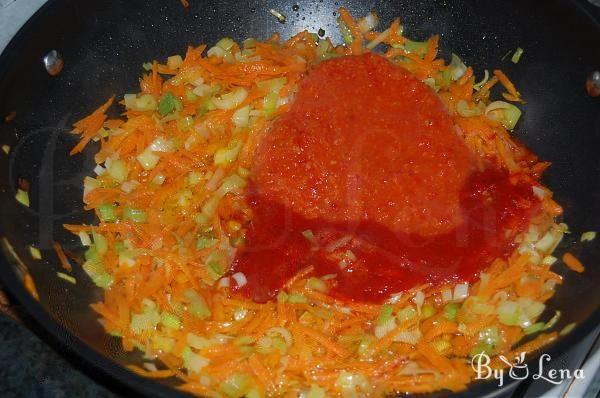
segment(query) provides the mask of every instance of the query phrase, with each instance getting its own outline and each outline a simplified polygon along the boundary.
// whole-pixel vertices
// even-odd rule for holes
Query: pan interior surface
[[[51,244],[58,240],[66,250],[81,254],[80,240],[63,229],[65,223],[93,223],[94,215],[82,208],[83,177],[92,173],[96,148],[93,144],[81,155],[68,156],[78,138],[69,134],[71,125],[110,97],[137,89],[142,63],[185,52],[188,45],[213,44],[225,35],[239,41],[249,37],[265,39],[276,31],[286,38],[302,30],[320,30],[340,42],[336,19],[338,6],[345,6],[357,17],[375,9],[385,26],[399,16],[407,36],[420,41],[435,33],[441,35],[441,51],[447,60],[452,52],[458,54],[480,74],[485,69],[502,68],[512,78],[527,102],[514,135],[542,159],[553,162],[543,181],[555,192],[555,200],[565,208],[564,220],[572,231],[559,250],[571,249],[588,266],[584,275],[574,274],[561,265],[555,267],[565,280],[547,306],[546,320],[557,309],[563,313],[556,330],[574,322],[580,325],[572,334],[561,339],[551,348],[560,353],[600,322],[600,291],[596,286],[600,276],[600,243],[574,244],[583,231],[600,230],[600,101],[585,95],[586,74],[600,67],[600,25],[568,1],[548,1],[542,9],[536,1],[491,1],[483,3],[467,1],[355,1],[343,2],[271,0],[257,2],[217,1],[190,1],[189,9],[183,9],[178,1],[120,1],[86,2],[55,0],[48,2],[19,33],[0,58],[0,117],[16,111],[16,118],[10,123],[0,122],[0,144],[11,146],[10,156],[0,156],[0,199],[0,228],[2,237],[9,241],[35,282],[40,299],[38,305],[25,291],[14,260],[4,244],[6,259],[0,262],[0,274],[5,285],[54,338],[103,371],[139,391],[154,395],[174,395],[176,391],[133,375],[117,366],[143,362],[140,352],[123,352],[119,339],[107,336],[88,304],[100,300],[102,293],[79,268],[73,271],[77,285],[66,284],[55,276],[60,266]],[[54,49],[64,58],[64,69],[54,78],[43,68],[42,57]],[[19,178],[30,182],[31,208],[24,208],[14,200]],[[469,394],[481,396],[496,390],[491,382],[474,384]],[[516,66],[507,56],[520,46],[526,51]],[[41,262],[30,259],[29,244],[41,248],[43,255]],[[268,12],[272,8],[287,16],[283,25]]]

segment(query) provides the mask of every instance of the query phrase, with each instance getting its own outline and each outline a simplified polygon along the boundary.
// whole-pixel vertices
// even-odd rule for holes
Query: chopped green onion
[[[72,276],[61,272],[57,272],[57,276],[62,279],[72,284],[76,284],[76,279]]]
[[[165,116],[175,111],[178,111],[182,109],[182,104],[180,100],[174,97],[172,93],[168,92],[162,98],[158,106],[159,113],[163,116]]]
[[[98,208],[100,215],[101,220],[104,222],[113,222],[117,220],[116,211],[116,206],[113,204],[103,204],[98,207]]]
[[[142,66],[144,70],[149,71],[153,68],[153,64],[149,62],[145,63],[143,63]]]
[[[30,253],[33,259],[37,260],[41,260],[42,259],[42,255],[39,249],[32,246],[29,246]]]
[[[518,47],[512,57],[511,60],[514,64],[517,64],[519,61],[524,51],[521,47]]]
[[[136,223],[145,223],[147,220],[147,215],[144,211],[128,207],[125,207],[123,211],[123,218],[126,220],[131,220]]]
[[[27,191],[21,189],[17,189],[17,192],[15,196],[16,200],[23,205],[27,207],[30,207],[30,202],[29,195]]]

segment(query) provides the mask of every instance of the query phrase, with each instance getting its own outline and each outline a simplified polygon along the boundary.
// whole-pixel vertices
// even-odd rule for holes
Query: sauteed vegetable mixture
[[[500,69],[477,74],[454,53],[449,61],[438,56],[439,36],[420,42],[408,39],[398,18],[380,32],[375,12],[356,20],[342,7],[339,22],[345,43],[339,45],[306,30],[286,41],[275,35],[266,41],[221,39],[213,46],[189,47],[186,54],[144,64],[139,91],[111,99],[75,125],[74,132],[81,137],[71,154],[76,155],[94,141],[96,168],[84,182],[84,204],[98,215],[97,225],[66,225],[86,246],[84,270],[105,295],[102,301],[92,305],[107,332],[121,338],[125,350],[143,350],[147,359],[144,368],[132,366],[133,371],[154,378],[178,377],[181,389],[202,396],[243,397],[283,396],[324,397],[382,396],[387,393],[465,389],[474,376],[469,358],[483,351],[492,357],[492,366],[504,366],[498,357],[533,351],[555,339],[558,313],[539,319],[562,277],[553,271],[553,252],[568,227],[555,221],[562,210],[539,180],[548,165],[510,137],[525,104],[518,90]],[[571,254],[564,262],[578,272],[584,268]],[[123,117],[110,119],[106,111],[120,107]]]

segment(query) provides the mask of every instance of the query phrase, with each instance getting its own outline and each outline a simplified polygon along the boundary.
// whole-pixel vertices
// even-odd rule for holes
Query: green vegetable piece
[[[182,110],[182,104],[180,100],[174,97],[172,93],[168,92],[168,93],[164,95],[161,99],[158,108],[159,112],[163,117],[177,110]]]
[[[113,204],[103,204],[98,207],[98,209],[100,214],[100,218],[101,218],[103,222],[113,222],[117,220],[116,211],[116,206]]]

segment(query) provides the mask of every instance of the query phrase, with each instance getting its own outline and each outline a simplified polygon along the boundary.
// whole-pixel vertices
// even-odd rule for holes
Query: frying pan
[[[16,118],[10,123],[0,122],[0,144],[11,145],[10,156],[0,156],[0,235],[9,241],[24,265],[19,265],[3,243],[4,256],[0,256],[0,277],[5,288],[25,307],[50,342],[100,377],[148,396],[180,396],[171,380],[157,382],[136,376],[122,366],[143,361],[140,354],[123,352],[118,339],[106,335],[88,305],[100,299],[102,294],[76,266],[73,273],[78,282],[74,286],[55,277],[61,267],[51,248],[52,241],[60,241],[65,249],[80,253],[79,240],[63,230],[62,223],[93,223],[93,214],[82,210],[82,179],[94,168],[93,155],[97,148],[92,145],[81,155],[67,156],[77,139],[68,133],[71,124],[97,107],[110,95],[135,91],[143,62],[184,52],[188,44],[213,43],[225,35],[240,40],[249,37],[264,39],[277,30],[285,38],[303,29],[314,31],[322,28],[337,41],[336,9],[343,4],[355,15],[363,15],[375,8],[385,26],[396,16],[401,17],[408,36],[419,41],[435,33],[441,34],[442,56],[455,52],[477,71],[500,66],[514,80],[527,102],[515,135],[543,159],[553,162],[544,179],[565,209],[564,219],[573,231],[559,249],[559,253],[569,246],[588,268],[582,276],[558,264],[555,269],[566,278],[543,315],[547,320],[557,309],[563,313],[556,330],[576,321],[578,327],[544,350],[556,358],[590,332],[600,322],[600,245],[596,242],[572,245],[583,231],[600,229],[600,100],[585,95],[586,74],[600,67],[600,24],[597,11],[587,3],[562,0],[536,1],[403,1],[361,0],[333,1],[283,0],[239,1],[233,0],[193,1],[185,11],[176,0],[104,1],[52,0],[42,7],[20,31],[0,57],[0,116],[16,111]],[[502,391],[492,382],[475,382],[462,396],[493,396],[515,388],[515,382],[509,381]],[[40,60],[49,50],[56,50],[64,57],[65,67],[57,77],[49,77]],[[31,208],[20,206],[14,198],[19,177],[30,182]],[[40,297],[38,302],[23,287],[24,270],[34,279]],[[520,46],[526,50],[517,66],[502,56]],[[33,261],[27,246],[34,245],[42,250],[43,260]],[[268,13],[274,8],[288,17],[283,25]]]

